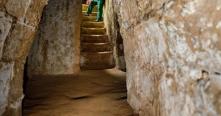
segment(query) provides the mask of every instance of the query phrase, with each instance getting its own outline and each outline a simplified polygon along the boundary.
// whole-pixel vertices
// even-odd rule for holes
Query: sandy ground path
[[[82,71],[78,77],[66,76],[56,76],[58,77],[50,76],[37,76],[32,78],[28,83],[26,97],[23,104],[24,113],[23,116],[133,116],[132,110],[128,104],[126,100],[127,96],[126,95],[126,80],[125,73],[114,69],[108,70],[86,71]]]

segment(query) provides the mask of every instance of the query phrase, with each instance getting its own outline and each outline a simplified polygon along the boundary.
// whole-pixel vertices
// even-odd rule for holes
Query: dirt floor
[[[56,77],[50,76],[37,76],[32,78],[28,83],[27,88],[26,97],[23,104],[23,116],[133,116],[133,112],[126,100],[126,88],[125,73],[114,69],[109,70],[87,71],[83,71],[78,77],[66,76],[60,76]]]

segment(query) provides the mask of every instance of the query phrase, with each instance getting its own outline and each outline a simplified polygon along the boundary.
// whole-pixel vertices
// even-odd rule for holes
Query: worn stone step
[[[94,53],[88,52],[82,52],[81,55],[81,69],[99,70],[103,69],[107,69],[114,68],[115,66],[113,55],[113,52],[111,51],[107,52],[98,52]]]
[[[101,52],[108,51],[112,51],[113,48],[112,47],[111,43],[81,43],[81,52]]]
[[[105,43],[109,42],[108,36],[106,35],[89,35],[85,34],[87,35],[83,34],[81,36],[81,42],[92,43]]]
[[[81,29],[81,33],[84,34],[98,35],[105,35],[106,33],[106,29],[104,28],[86,28],[82,27]]]
[[[95,21],[96,20],[96,16],[83,16],[82,20],[85,21]]]
[[[103,28],[104,26],[104,22],[100,22],[90,21],[83,21],[81,25],[82,27],[95,28]]]
[[[97,12],[93,12],[89,15],[92,16],[97,16]],[[86,13],[86,11],[82,11],[82,14],[85,15]]]
[[[85,4],[82,4],[82,11],[87,11],[89,5]],[[98,10],[97,6],[95,6],[93,10],[95,12],[99,11]]]

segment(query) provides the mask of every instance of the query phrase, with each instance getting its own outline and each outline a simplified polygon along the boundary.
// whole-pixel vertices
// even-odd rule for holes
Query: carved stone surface
[[[0,64],[1,68],[0,73],[0,78],[1,76],[0,81],[0,115],[4,115],[3,114],[6,110],[6,108],[8,104],[9,90],[11,77],[11,75],[12,77],[11,72],[13,72],[13,64],[1,63]]]
[[[81,0],[51,0],[46,8],[45,8],[38,32],[35,37],[35,41],[28,59],[29,59],[29,66],[28,64],[29,70],[30,75],[36,75],[40,74],[47,75],[68,74],[72,74],[77,75],[80,69],[79,62],[80,64],[80,38],[81,4]]]
[[[21,116],[21,105],[23,97],[23,74],[24,62],[29,51],[29,49],[33,40],[33,36],[38,25],[39,17],[41,17],[41,13],[43,9],[47,2],[47,0],[1,0],[0,3],[0,115],[9,116]],[[30,17],[35,18],[34,20],[30,19]],[[34,8],[36,10],[30,10]]]
[[[8,34],[8,39],[6,41],[4,46],[3,59],[7,61],[24,60],[27,55],[29,49],[33,40],[32,38],[33,38],[35,32],[33,28],[19,23],[18,23],[14,25],[14,28],[10,34],[9,36]]]
[[[24,17],[26,12],[27,12],[27,8],[28,10],[30,3],[33,1],[31,0],[7,0],[7,2],[5,6],[7,11],[9,14],[18,18],[22,18]]]
[[[127,72],[128,101],[136,112],[143,116],[221,116],[221,30],[221,0],[195,0],[114,0],[111,2],[107,0],[110,6],[109,8],[110,12],[109,17],[114,16],[108,20],[114,21],[107,23],[109,35],[113,36],[113,43],[115,43],[120,31],[123,41]],[[21,102],[23,97],[22,88],[22,82],[24,61],[27,55],[39,22],[43,8],[48,0],[0,0],[0,87],[0,115],[5,115],[12,116],[21,115]],[[79,35],[81,2],[74,0],[51,0],[44,13],[44,16],[39,29],[29,60],[32,65],[29,65],[30,71],[39,74],[76,74],[79,70],[79,39]],[[116,26],[111,29],[112,26]]]
[[[3,48],[6,38],[9,33],[10,28],[11,30],[12,19],[9,17],[5,16],[5,13],[4,12],[0,12],[0,58],[2,58]]]
[[[124,40],[125,55],[127,67],[127,76],[128,100],[137,113],[138,113],[142,116],[194,116],[198,115],[203,116],[217,116],[221,115],[221,85],[221,21],[221,0],[212,0],[208,2],[207,0],[128,0],[114,0],[113,2],[118,15],[121,33]]]
[[[114,51],[114,55],[116,67],[117,68],[124,71],[126,70],[126,65],[125,61],[124,54],[123,39],[120,33],[120,29],[118,19],[117,12],[116,14],[117,9],[113,3],[113,1],[111,0],[106,0],[105,2],[104,13],[104,19],[105,25],[107,29],[107,33],[109,37],[111,42],[112,42],[114,46],[113,45]]]

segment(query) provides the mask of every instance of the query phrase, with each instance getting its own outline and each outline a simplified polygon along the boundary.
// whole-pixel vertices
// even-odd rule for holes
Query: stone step
[[[81,30],[81,34],[85,34],[98,35],[105,35],[106,33],[106,29],[104,28],[86,28],[82,27]]]
[[[82,20],[85,21],[95,21],[96,20],[96,16],[83,16]]]
[[[89,5],[86,4],[82,4],[82,11],[87,11]],[[93,10],[95,12],[99,11],[98,10],[96,5]]]
[[[114,68],[115,66],[113,54],[113,52],[111,51],[107,52],[98,52],[94,53],[82,52],[81,55],[81,69],[96,70],[107,69]]]
[[[104,27],[104,22],[100,22],[90,21],[83,21],[81,25],[82,27],[95,28],[100,28]]]
[[[97,52],[112,51],[113,50],[112,45],[109,43],[81,43],[81,52]]]
[[[97,16],[97,12],[93,12],[89,15],[92,16]],[[86,13],[86,11],[82,11],[82,14],[85,15]]]
[[[92,43],[105,43],[109,42],[108,36],[106,35],[93,35],[81,34],[81,42]]]

